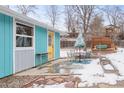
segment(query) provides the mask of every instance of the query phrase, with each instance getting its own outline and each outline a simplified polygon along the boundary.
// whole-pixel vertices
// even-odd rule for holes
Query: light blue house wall
[[[55,50],[54,48],[55,52],[54,51],[55,54],[55,59],[58,59],[60,56],[60,33],[56,32],[55,33],[55,37],[54,44],[55,42],[54,46],[55,44]]]
[[[42,53],[46,53],[47,51],[47,29],[37,26],[35,26],[35,55],[36,53],[35,58],[35,65],[39,65],[44,63],[47,62],[48,57],[46,56],[48,55],[45,55],[41,57],[41,55],[36,55]]]
[[[5,15],[1,13],[0,14],[0,78],[7,76],[13,73],[13,18],[9,16]]]
[[[0,12],[0,78],[13,74],[15,71],[16,64],[15,66],[15,64],[18,59],[17,57],[17,60],[15,60],[16,56],[13,57],[13,53],[15,56],[16,54],[17,53],[13,52],[13,47],[16,47],[14,46],[13,46],[13,40],[15,37],[14,35],[13,37],[13,32],[15,33],[13,29],[13,24],[14,22],[15,24],[16,19],[21,21],[21,19],[23,24],[23,21],[29,23],[33,21],[35,22],[30,24],[35,25],[35,37],[34,35],[35,41],[34,39],[35,47],[35,61],[33,60],[34,62],[33,67],[35,63],[35,66],[43,64],[47,62],[48,60],[48,55],[45,55],[41,57],[42,56],[36,55],[42,53],[47,53],[48,51],[48,33],[47,28],[50,30],[51,28],[49,29],[49,27],[43,26],[45,27],[41,27],[42,25],[36,21],[35,21],[32,19],[25,17],[24,17],[25,19],[24,18],[23,20],[23,15],[19,16],[21,17],[16,17],[16,12],[11,12],[11,9],[10,11],[10,15],[9,17],[8,9],[7,10],[5,14],[2,14],[5,12]],[[58,59],[60,56],[60,36],[59,32],[55,32],[53,31],[54,29],[51,30],[54,32],[54,54],[55,52],[54,57],[54,59]],[[16,40],[14,40],[15,44],[16,42]],[[33,58],[34,56],[34,51],[33,53]],[[13,18],[15,21],[13,22]],[[26,19],[29,19],[27,20],[29,21],[25,20]],[[5,11],[4,8],[3,11]],[[23,56],[19,57],[22,58],[22,57]],[[21,67],[20,64],[19,67]],[[13,70],[14,67],[14,72]],[[8,15],[6,15],[7,13]],[[14,50],[15,52],[15,49]]]
[[[47,34],[48,36],[47,32],[48,34],[47,29],[37,26],[35,26],[35,64],[36,66],[39,65],[46,63],[48,60],[48,55],[41,55],[43,56],[37,54],[46,53],[48,52],[47,47],[48,49],[48,45],[47,36],[48,38]],[[60,33],[56,32],[54,32],[54,36],[55,34],[54,38],[55,36],[54,41],[55,48],[54,46],[54,54],[55,52],[54,56],[55,54],[54,59],[58,59],[60,56]]]

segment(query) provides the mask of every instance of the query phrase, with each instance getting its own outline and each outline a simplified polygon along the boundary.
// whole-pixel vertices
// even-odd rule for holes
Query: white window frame
[[[34,50],[35,41],[34,43],[35,39],[34,41],[35,37],[34,39],[35,35],[35,31],[34,33],[35,29],[35,26],[33,25],[28,24],[23,22],[17,21],[15,21],[15,46],[16,50]],[[17,23],[27,26],[34,28],[33,29],[33,36],[25,35],[18,34],[16,33],[16,29]],[[30,47],[17,47],[16,44],[16,38],[17,36],[26,37],[32,38],[32,46]]]

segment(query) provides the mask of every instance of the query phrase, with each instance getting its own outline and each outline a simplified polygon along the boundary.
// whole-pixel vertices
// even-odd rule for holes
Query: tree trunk
[[[86,37],[86,33],[83,33],[84,41],[85,42],[84,51],[87,51],[87,46]]]

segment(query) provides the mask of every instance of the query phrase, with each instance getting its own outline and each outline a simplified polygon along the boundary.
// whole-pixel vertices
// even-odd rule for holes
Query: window
[[[27,26],[17,23],[16,26],[16,34],[23,35],[33,36],[33,28],[28,26]]]
[[[33,28],[28,26],[17,23],[16,26],[16,47],[33,47]]]
[[[25,37],[19,36],[18,36],[16,38],[16,47],[31,47],[32,45],[32,38]]]

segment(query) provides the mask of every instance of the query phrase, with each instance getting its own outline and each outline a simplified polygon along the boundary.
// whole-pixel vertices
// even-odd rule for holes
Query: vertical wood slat
[[[13,50],[13,43],[12,45],[13,39],[13,33],[12,35],[13,29],[13,25],[12,27],[13,23],[13,18],[11,17],[0,13],[0,44],[1,42],[0,47],[0,78],[7,76],[11,74],[12,74],[13,70],[12,72],[13,68],[12,66],[13,64],[13,60],[12,62],[13,58],[13,53],[12,48]]]
[[[5,27],[4,25],[5,29],[4,27],[5,31],[4,30],[5,34],[5,42],[4,40],[5,44],[5,68],[4,66],[5,70],[5,76],[9,75],[9,71],[10,67],[9,68],[10,64],[10,58],[8,58],[12,55],[9,55],[10,45],[10,30],[9,26],[10,22],[9,21],[9,17],[7,16],[6,15],[4,20],[5,22]]]
[[[9,58],[10,60],[10,74],[13,74],[13,19],[14,18],[10,17],[10,22],[9,26],[10,30],[10,39],[9,43],[10,41],[10,46],[9,55],[12,55],[8,57],[11,57]]]
[[[12,74],[12,51],[13,53],[12,48],[12,40],[13,42],[12,37],[12,18],[9,16],[5,16],[5,20],[4,18],[5,24],[5,29],[4,27],[5,31],[5,42],[4,40],[5,44],[5,76]]]
[[[60,34],[56,32],[55,33],[55,41],[54,39],[55,47],[54,51],[55,49],[55,59],[58,59],[60,56]]]
[[[0,13],[0,77],[3,77],[4,75],[4,15]]]
[[[36,54],[39,53],[47,52],[47,29],[43,28],[39,26],[35,26],[35,52]],[[48,56],[47,55],[42,57],[37,55],[35,57],[35,64],[36,66],[44,63],[47,62],[48,58]]]

